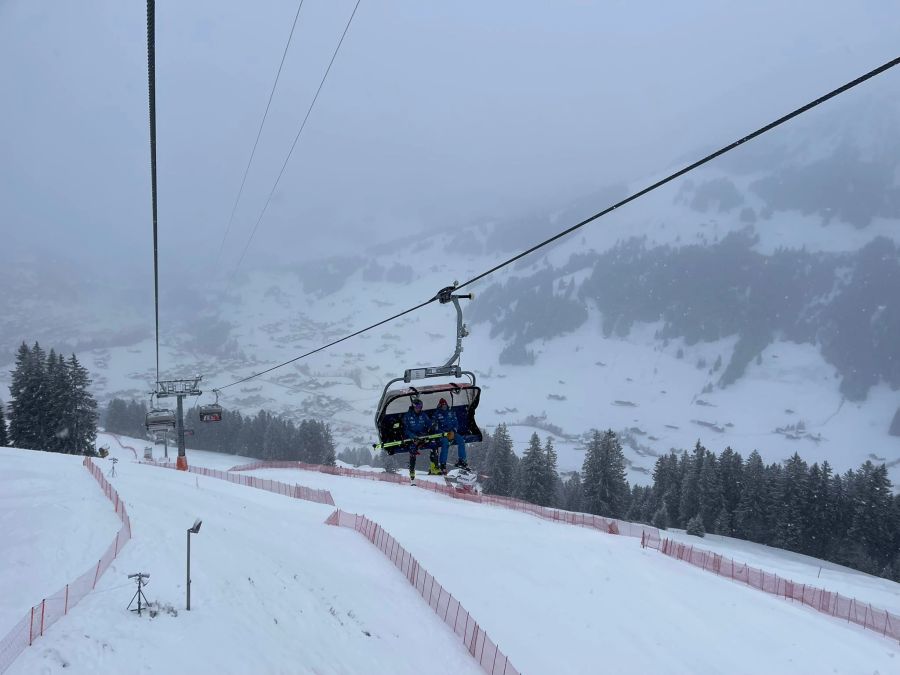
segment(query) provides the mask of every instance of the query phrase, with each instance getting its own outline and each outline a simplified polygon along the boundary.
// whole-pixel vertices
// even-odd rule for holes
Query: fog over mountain
[[[291,1],[250,8],[209,2],[157,2],[162,367],[168,376],[202,371],[213,386],[248,375],[432,296],[438,288],[484,269],[892,57],[900,8],[877,2],[817,3],[815,10],[769,2],[743,6],[568,2],[546,3],[362,3],[297,149],[240,267],[235,266],[354,3],[306,1],[232,227],[228,219],[297,5]],[[797,449],[812,461],[825,457],[844,469],[867,457],[900,464],[900,131],[900,73],[889,72],[481,282],[465,312],[471,328],[463,363],[485,377],[482,422],[551,431],[571,444],[560,466],[578,467],[580,435],[591,427],[612,427],[629,437],[633,472],[646,471],[655,455],[697,439],[778,460]],[[153,313],[143,8],[109,0],[58,6],[18,0],[0,6],[0,87],[13,94],[0,111],[0,362],[3,384],[21,340],[77,351],[95,377],[99,397],[142,396],[153,377]],[[452,349],[452,317],[444,307],[432,308],[233,391],[230,406],[326,418],[342,444],[366,444],[380,387],[406,367],[442,362]]]

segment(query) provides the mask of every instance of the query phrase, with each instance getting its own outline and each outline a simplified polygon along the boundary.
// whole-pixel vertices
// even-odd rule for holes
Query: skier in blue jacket
[[[421,399],[415,398],[402,419],[404,433],[405,439],[415,439],[430,434],[433,426],[432,420],[428,413],[423,410],[423,404]],[[415,468],[417,456],[422,443],[414,443],[410,445],[409,453],[410,457],[409,464],[410,480],[415,481]]]
[[[447,473],[446,464],[449,452],[449,443],[454,442],[457,447],[458,460],[454,466],[468,470],[466,458],[466,446],[464,437],[458,433],[458,420],[455,412],[449,406],[446,400],[441,398],[433,417],[434,431],[445,434],[440,439],[441,448],[439,461],[441,472]]]

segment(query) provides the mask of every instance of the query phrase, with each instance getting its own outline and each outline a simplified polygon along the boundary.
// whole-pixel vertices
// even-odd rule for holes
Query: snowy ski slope
[[[122,458],[114,484],[132,515],[133,538],[94,593],[17,660],[9,672],[132,672],[138,662],[142,672],[308,672],[312,673],[479,672],[463,648],[387,560],[355,532],[321,524],[332,509],[208,478],[134,463],[131,453],[110,440],[112,455]],[[365,514],[380,523],[453,593],[524,673],[658,672],[677,673],[893,673],[900,649],[880,637],[641,548],[635,540],[541,520],[517,512],[454,500],[412,487],[292,470],[258,470],[252,474],[330,490],[341,509]],[[178,610],[177,618],[164,613],[152,620],[126,615],[124,608],[132,592],[124,575],[140,570],[152,573],[148,596]],[[193,542],[192,613],[183,612],[185,530],[197,516],[205,520]],[[33,471],[43,470],[49,485],[67,482],[50,466],[57,456],[10,450]],[[235,463],[235,457],[188,451],[191,463],[222,469]],[[101,550],[116,521],[111,514],[110,530],[97,538]],[[34,587],[25,603],[32,604],[44,592]],[[46,469],[30,467],[31,457],[45,459]],[[2,591],[17,582],[4,573]],[[43,564],[37,555],[31,565],[39,572]],[[86,494],[98,489],[85,480]]]

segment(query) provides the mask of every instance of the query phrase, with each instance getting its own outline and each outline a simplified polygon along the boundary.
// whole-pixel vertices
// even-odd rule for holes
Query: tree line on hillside
[[[814,556],[900,582],[900,494],[894,495],[886,466],[866,461],[857,469],[835,474],[828,462],[809,464],[796,453],[784,463],[765,464],[756,450],[746,459],[729,447],[718,456],[698,442],[691,452],[672,452],[657,459],[651,486],[630,486],[626,477],[626,458],[616,433],[594,431],[588,441],[582,470],[562,482],[556,471],[556,453],[549,437],[543,445],[535,433],[521,459],[516,456],[507,428],[502,424],[480,444],[473,444],[469,463],[483,475],[484,492],[519,498],[533,503],[649,524],[662,528],[676,527],[701,536],[708,532],[739,538]]]
[[[0,445],[70,454],[96,455],[97,405],[88,388],[92,382],[88,372],[73,354],[67,359],[53,349],[47,354],[36,341],[30,349],[24,342],[18,349],[10,387],[11,400],[5,408],[0,403]],[[8,414],[8,426],[5,418]]]
[[[316,464],[335,465],[335,447],[328,424],[315,420],[304,420],[297,424],[281,416],[262,410],[255,415],[244,416],[239,411],[223,410],[222,422],[200,423],[197,407],[185,410],[185,427],[194,431],[185,441],[192,448],[267,460],[301,461]],[[104,419],[106,431],[141,438],[146,437],[145,420],[147,408],[145,403],[114,398],[108,403]],[[174,433],[170,431],[170,439],[174,439]]]

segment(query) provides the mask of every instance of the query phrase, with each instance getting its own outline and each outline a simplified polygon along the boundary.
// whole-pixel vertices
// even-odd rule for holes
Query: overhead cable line
[[[803,113],[900,64],[900,56],[863,75],[741,138],[637,192],[584,220],[566,229],[455,287],[458,290],[479,280],[594,221],[622,206],[641,197],[654,190],[724,154]],[[282,363],[219,388],[223,389],[252,379],[309,356],[417,310],[439,299],[439,294],[430,299],[395,315]]]
[[[274,184],[258,217],[234,270],[233,275],[237,272],[246,254],[258,228],[274,195],[283,174],[308,120],[343,42],[355,15],[361,0],[357,0],[355,5],[323,76],[285,159],[282,165]]]
[[[575,231],[597,219],[639,198],[755,138],[773,129],[819,105],[895,66],[900,62],[900,56],[791,112],[687,166],[654,183],[599,212],[564,230],[459,285],[458,288],[463,288],[507,266],[549,244]]]
[[[417,310],[437,300],[437,296],[367,327],[345,336],[272,367],[216,389],[220,391],[229,387],[242,383],[270,372],[289,364],[302,359],[366,332]]]
[[[158,255],[158,219],[157,194],[156,128],[155,75],[155,0],[147,0],[147,44],[148,66],[149,112],[150,134],[152,210],[153,248],[155,324],[156,365],[156,381],[159,382],[159,310]]]
[[[261,135],[280,76],[291,41],[295,30],[302,5],[304,0],[300,0],[287,41],[285,45],[281,59],[268,99],[265,109],[250,156],[246,165],[240,185],[220,247],[217,257],[217,262],[221,257],[222,253],[235,216],[236,210],[240,201],[247,177],[260,140]]]

